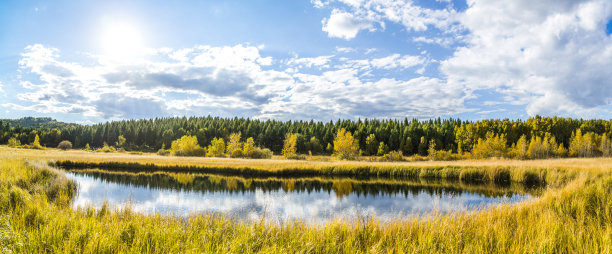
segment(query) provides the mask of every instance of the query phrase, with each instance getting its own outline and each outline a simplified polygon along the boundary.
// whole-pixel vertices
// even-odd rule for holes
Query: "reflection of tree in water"
[[[291,180],[286,180],[288,181],[283,181],[281,186],[282,186],[283,191],[288,192],[293,192],[295,189],[295,181]]]
[[[387,182],[367,180],[362,181],[351,179],[335,179],[303,178],[284,179],[272,178],[273,179],[225,177],[213,175],[201,175],[174,173],[134,174],[125,174],[109,173],[101,171],[90,171],[82,172],[78,171],[73,174],[89,176],[104,182],[118,183],[130,186],[137,186],[155,189],[190,190],[204,193],[211,192],[240,193],[259,191],[269,192],[282,190],[286,192],[326,192],[331,193],[333,191],[338,198],[342,198],[350,194],[361,196],[401,195],[406,196],[424,193],[439,196],[443,194],[448,195],[457,195],[467,193],[473,193],[488,197],[513,197],[513,191],[525,192],[521,186],[512,188],[492,185],[482,186],[475,188],[471,185],[466,185],[459,183],[431,184],[420,181],[391,181]]]
[[[351,182],[347,181],[339,180],[341,181],[334,181],[332,186],[335,192],[336,196],[340,199],[341,199],[345,196],[347,196],[353,191],[353,187]]]

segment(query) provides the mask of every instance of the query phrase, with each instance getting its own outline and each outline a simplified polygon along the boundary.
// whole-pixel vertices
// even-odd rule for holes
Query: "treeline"
[[[612,120],[588,120],[554,117],[534,117],[524,120],[499,119],[476,121],[463,121],[456,119],[437,119],[422,121],[405,119],[401,120],[377,120],[367,119],[354,121],[344,120],[326,122],[259,120],[240,118],[208,117],[157,118],[153,119],[116,121],[93,125],[61,125],[56,128],[12,126],[5,121],[0,121],[0,143],[6,144],[12,136],[24,144],[32,143],[37,135],[40,136],[40,144],[49,147],[56,147],[61,140],[70,140],[75,148],[83,148],[88,145],[92,148],[102,147],[106,144],[117,144],[120,135],[125,138],[125,150],[156,151],[164,147],[169,148],[173,141],[185,136],[195,136],[200,147],[209,147],[213,140],[222,138],[228,140],[233,133],[240,133],[244,140],[251,136],[257,146],[271,149],[274,153],[281,154],[287,134],[296,134],[297,153],[329,154],[333,152],[334,139],[339,130],[344,129],[352,134],[357,142],[362,155],[377,155],[393,151],[401,152],[405,155],[430,155],[432,150],[450,153],[473,153],[485,156],[497,156],[532,157],[527,154],[530,148],[535,157],[568,156],[592,156],[605,155],[612,128]],[[582,142],[571,142],[578,137]],[[490,150],[498,153],[489,154]]]

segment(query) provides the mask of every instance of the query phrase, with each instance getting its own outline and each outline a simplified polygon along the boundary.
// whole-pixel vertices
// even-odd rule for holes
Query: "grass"
[[[601,168],[612,163],[612,159],[563,159],[532,161],[497,160],[443,162],[392,162],[342,161],[302,161],[269,159],[263,160],[219,158],[158,156],[153,154],[135,155],[120,153],[97,153],[81,151],[64,151],[52,149],[42,151],[26,149],[15,149],[0,147],[0,153],[7,158],[24,158],[49,161],[56,166],[73,169],[102,168],[100,169],[139,172],[187,172],[210,173],[235,176],[313,177],[317,176],[390,177],[442,179],[452,179],[475,183],[506,182],[512,182],[532,184],[563,184],[574,177],[573,170],[559,174],[560,170],[579,168],[586,171]]]
[[[222,216],[200,215],[183,218],[169,216],[136,214],[127,209],[112,211],[105,207],[101,209],[71,209],[68,203],[74,193],[74,183],[66,180],[62,173],[44,163],[49,160],[68,160],[87,162],[117,161],[166,165],[187,165],[208,166],[229,165],[233,168],[244,166],[253,160],[242,160],[195,158],[182,161],[178,158],[120,154],[104,155],[83,152],[35,151],[0,148],[0,252],[7,253],[200,253],[204,252],[225,253],[295,253],[429,253],[433,252],[470,253],[496,252],[505,253],[612,253],[612,159],[574,159],[531,161],[492,160],[482,161],[400,163],[338,162],[288,162],[273,160],[257,161],[250,167],[274,171],[289,168],[306,169],[310,167],[339,166],[350,168],[355,166],[380,167],[419,167],[419,177],[424,179],[431,175],[472,179],[494,179],[498,176],[510,175],[510,179],[545,179],[548,187],[539,198],[513,205],[502,204],[489,209],[431,216],[382,224],[374,220],[338,221],[321,226],[309,225],[298,221],[278,224],[261,221],[239,222]],[[35,164],[29,161],[44,161]],[[462,168],[459,172],[451,168]]]

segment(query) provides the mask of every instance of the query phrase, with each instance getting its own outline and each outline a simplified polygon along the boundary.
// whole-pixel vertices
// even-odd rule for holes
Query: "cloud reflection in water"
[[[454,193],[442,191],[434,193],[423,190],[410,194],[392,194],[366,195],[352,192],[340,197],[332,190],[315,189],[311,191],[285,191],[281,189],[268,189],[254,188],[254,191],[200,191],[188,189],[164,188],[118,182],[78,173],[67,173],[68,177],[78,182],[79,192],[73,203],[74,207],[86,207],[90,205],[98,209],[106,201],[111,208],[123,208],[128,204],[134,212],[151,213],[157,212],[182,216],[200,213],[224,214],[243,219],[262,219],[278,222],[289,220],[300,220],[309,222],[320,223],[339,218],[347,220],[363,217],[374,217],[383,221],[388,221],[403,216],[419,215],[434,212],[464,211],[504,202],[517,202],[527,199],[530,195],[505,195],[490,197],[475,192],[465,191]]]

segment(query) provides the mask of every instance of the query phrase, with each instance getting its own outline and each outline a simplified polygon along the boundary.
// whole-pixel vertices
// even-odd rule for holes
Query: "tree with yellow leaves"
[[[293,159],[297,157],[297,136],[298,135],[290,133],[292,134],[287,134],[284,141],[284,145],[282,150],[282,154],[285,159]]]
[[[243,156],[248,157],[252,157],[252,156],[258,148],[255,145],[254,139],[251,137],[249,137],[246,141],[243,146]]]
[[[196,136],[189,136],[185,135],[179,139],[172,142],[170,151],[172,155],[179,156],[204,156],[206,152],[204,148],[199,145]]]
[[[334,155],[341,159],[352,159],[356,158],[359,152],[359,146],[358,141],[354,139],[353,135],[349,132],[342,128],[338,132],[333,142]]]
[[[230,157],[234,158],[243,156],[243,152],[242,149],[243,145],[241,141],[240,142],[241,137],[241,133],[234,133],[230,134],[229,139],[227,145],[227,153]]]

